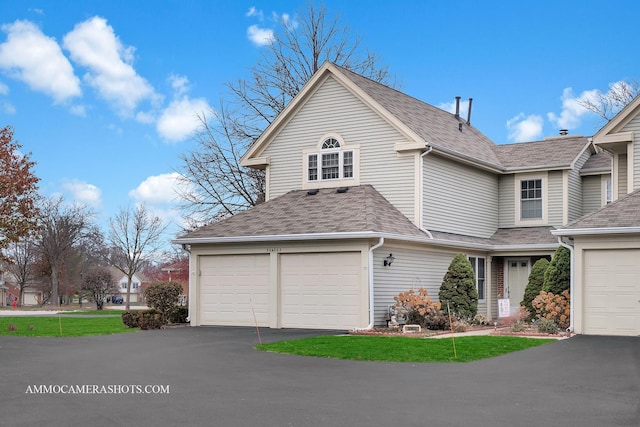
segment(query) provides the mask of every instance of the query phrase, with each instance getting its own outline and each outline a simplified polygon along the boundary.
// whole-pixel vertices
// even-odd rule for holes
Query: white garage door
[[[337,253],[284,254],[280,256],[281,314],[281,327],[325,329],[350,329],[359,326],[361,306],[361,252],[341,252]]]
[[[269,316],[269,254],[252,254],[246,255],[200,256],[200,296],[199,309],[201,325],[223,325],[254,326],[254,312],[259,326],[268,326]]]
[[[640,335],[640,250],[589,250],[584,252],[584,263],[585,267],[584,278],[584,333],[595,335],[614,335],[635,336]]]

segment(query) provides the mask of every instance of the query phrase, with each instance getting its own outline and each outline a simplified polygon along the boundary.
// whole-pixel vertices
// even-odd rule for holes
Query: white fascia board
[[[620,234],[635,234],[640,233],[640,227],[607,227],[605,228],[593,228],[571,229],[562,229],[552,230],[551,233],[556,236],[590,235],[597,235]]]

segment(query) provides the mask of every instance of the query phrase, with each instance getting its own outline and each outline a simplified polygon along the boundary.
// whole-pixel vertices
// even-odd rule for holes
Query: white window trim
[[[601,206],[603,207],[613,202],[613,183],[611,175],[607,174],[601,176]],[[607,183],[609,183],[609,187],[610,192],[609,197],[609,203],[607,203]]]
[[[514,185],[515,219],[515,226],[534,226],[547,225],[548,219],[548,173],[536,173],[516,174],[514,181]],[[521,219],[521,181],[540,179],[542,184],[542,218],[530,219]]]
[[[476,290],[478,291],[478,281],[477,264],[477,259],[484,259],[484,298],[481,299],[478,292],[478,302],[482,302],[486,301],[487,297],[487,257],[483,256],[468,255],[467,258],[471,262],[471,258],[475,258],[476,263],[475,267],[472,262],[471,264],[474,271],[475,279]]]
[[[346,145],[341,136],[334,134],[325,134],[319,141],[316,147],[303,150],[302,189],[319,188],[330,188],[346,186],[356,186],[360,184],[359,172],[360,154],[360,145]],[[350,151],[353,153],[353,176],[349,178],[322,179],[322,154],[347,152]],[[308,173],[309,165],[309,155],[317,154],[318,172],[318,179],[310,182]],[[322,149],[322,145],[327,138],[334,138],[340,143],[340,147],[335,149]],[[343,155],[339,155],[339,167],[340,175],[344,174],[343,163]]]

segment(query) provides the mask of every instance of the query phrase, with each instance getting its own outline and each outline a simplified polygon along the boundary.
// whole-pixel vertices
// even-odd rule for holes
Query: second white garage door
[[[341,252],[339,253],[322,253],[284,254],[280,255],[281,326],[295,328],[332,329],[349,329],[360,326],[361,300],[361,252]]]
[[[584,252],[584,314],[584,334],[636,336],[640,335],[640,250],[588,250]]]
[[[269,318],[269,254],[249,254],[247,255],[234,255],[204,256],[200,257],[200,312],[200,325],[218,325],[255,326],[254,315],[259,326],[268,326]]]

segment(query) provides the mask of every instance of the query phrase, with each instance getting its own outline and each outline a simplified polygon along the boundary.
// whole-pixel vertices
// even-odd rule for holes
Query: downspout
[[[433,237],[429,230],[428,230],[423,227],[424,207],[424,157],[432,151],[433,147],[428,144],[428,149],[420,155],[420,166],[419,181],[420,179],[419,188],[420,193],[419,196],[419,213],[420,211],[418,228],[423,232],[431,239],[433,239]]]
[[[558,243],[562,246],[566,248],[570,251],[570,262],[571,260],[570,269],[570,325],[566,331],[570,333],[574,331],[574,266],[575,262],[574,257],[574,250],[573,246],[567,244],[562,241],[562,237],[558,235]]]
[[[375,321],[374,316],[375,316],[374,309],[374,284],[373,261],[373,251],[380,247],[384,244],[384,237],[380,237],[379,242],[375,245],[370,248],[369,253],[369,257],[368,261],[369,265],[369,324],[364,328],[354,328],[354,330],[359,331],[363,331],[372,329]]]
[[[187,305],[188,311],[186,319],[185,318],[186,322],[190,322],[190,311],[191,297],[190,299],[191,293],[191,274],[189,274],[189,296],[188,300],[189,304]],[[188,253],[189,255],[189,265],[191,261],[190,257],[191,253],[191,250],[190,245],[186,244],[182,244],[182,250]]]

